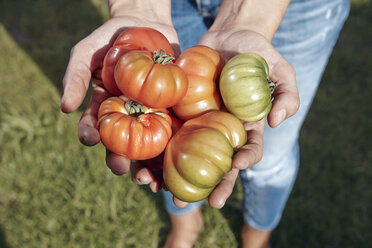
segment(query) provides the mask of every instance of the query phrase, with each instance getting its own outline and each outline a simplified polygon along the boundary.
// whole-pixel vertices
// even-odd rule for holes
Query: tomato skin
[[[116,96],[120,96],[122,93],[118,87],[117,87],[114,76],[114,70],[116,65],[118,61],[121,57],[122,56],[129,51],[137,49],[137,47],[130,44],[126,44],[122,45],[117,45],[110,48],[106,55],[104,59],[102,71],[102,81],[105,87],[111,94]]]
[[[172,46],[164,35],[158,31],[154,29],[145,27],[131,27],[124,30],[115,40],[114,45],[119,45],[130,44],[137,47],[136,51],[137,50],[141,50],[154,51],[158,49],[163,49],[167,53],[174,56],[174,52]]]
[[[150,107],[161,108],[168,108],[178,103],[186,94],[188,82],[186,75],[182,69],[171,62],[163,64],[159,64],[154,61],[154,54],[156,57],[156,54],[149,51],[130,51],[120,58],[115,68],[115,79],[118,87],[122,93],[135,101]]]
[[[234,57],[227,62],[221,73],[220,82],[220,90],[223,101],[228,111],[232,113],[240,119],[245,121],[252,122],[260,120],[267,116],[271,109],[272,105],[272,92],[275,85],[269,78],[269,68],[265,60],[257,54],[251,53],[244,53]]]
[[[150,28],[140,27],[132,27],[124,30],[116,39],[112,47],[108,51],[105,56],[102,69],[102,80],[105,87],[111,94],[119,97],[122,93],[117,86],[115,81],[114,74],[114,69],[120,57],[129,51],[134,50],[143,50],[154,51],[158,49],[163,49],[165,52],[174,56],[174,52],[169,42],[164,35],[156,30]]]
[[[220,111],[210,111],[202,116],[186,121],[182,127],[169,142],[166,149],[164,158],[163,171],[164,182],[173,195],[182,201],[193,202],[206,198],[220,181],[224,173],[230,171],[234,151],[245,144],[247,140],[246,131],[241,121],[231,114]]]
[[[172,122],[167,110],[163,109],[147,109],[136,117],[129,115],[128,110],[125,105],[129,100],[123,97],[112,97],[105,100],[99,107],[97,128],[99,131],[102,143],[106,146],[106,148],[114,153],[124,156],[132,160],[143,160],[153,158],[162,153],[164,150],[172,134],[171,128]]]
[[[179,56],[174,63],[184,70],[188,78],[188,87],[186,95],[178,104],[173,107],[173,110],[179,118],[185,121],[199,116],[211,110],[221,110],[221,99],[216,87],[216,81],[218,80],[220,72],[223,66],[224,62],[221,56],[210,47],[198,45],[187,49]]]
[[[152,172],[156,172],[157,174],[161,174],[161,178],[162,177],[163,163],[164,156],[164,152],[159,155],[153,158],[146,160],[137,161],[143,166],[149,168]],[[172,115],[170,115],[172,122],[171,128],[172,132],[172,136],[174,136],[182,126],[183,123],[178,119]]]

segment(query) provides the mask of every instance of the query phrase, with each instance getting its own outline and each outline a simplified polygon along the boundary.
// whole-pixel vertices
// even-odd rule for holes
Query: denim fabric
[[[172,0],[172,15],[173,23],[178,35],[180,43],[180,48],[182,52],[189,47],[196,45],[202,36],[208,29],[212,22],[200,15],[199,14],[196,4],[197,3],[193,1],[183,0]]]
[[[280,26],[276,33],[272,43],[282,56],[288,60],[294,67],[296,71],[296,78],[300,96],[301,106],[297,113],[278,127],[273,129],[266,124],[264,136],[264,152],[263,159],[251,168],[240,172],[244,195],[243,204],[243,213],[245,221],[253,227],[259,230],[271,230],[275,228],[279,221],[283,210],[296,178],[299,162],[298,135],[316,92],[324,70],[344,22],[349,12],[349,0],[293,0],[290,5]],[[185,0],[172,0],[172,13],[173,21],[181,43],[181,51],[196,44],[212,22],[204,16],[200,15],[197,7],[202,8],[194,2]],[[165,193],[164,197],[167,211],[172,214],[181,214],[191,211],[200,206],[202,202],[193,203],[184,209],[180,209],[173,205],[171,193]],[[207,13],[215,13],[210,8]],[[214,9],[219,8],[212,5]],[[202,1],[204,4],[209,1]],[[203,10],[207,8],[203,5]]]
[[[200,15],[206,17],[215,17],[218,11],[219,5],[221,4],[222,0],[196,0],[197,7]]]

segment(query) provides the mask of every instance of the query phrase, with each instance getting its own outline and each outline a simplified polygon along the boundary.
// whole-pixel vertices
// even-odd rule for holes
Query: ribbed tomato
[[[104,85],[105,88],[113,95],[119,96],[123,94],[122,93],[118,87],[117,87],[114,76],[114,70],[117,63],[120,58],[126,53],[132,50],[138,49],[137,48],[137,47],[130,44],[127,44],[123,45],[119,45],[111,47],[105,56],[102,71],[102,81]]]
[[[120,58],[115,68],[115,76],[116,84],[123,94],[133,100],[150,107],[161,108],[167,108],[175,105],[185,96],[187,89],[188,81],[186,75],[183,70],[172,62],[174,58],[170,55],[165,53],[163,50],[153,52],[147,51],[141,51],[137,50],[128,52]]]
[[[97,127],[99,131],[102,143],[106,146],[106,148],[114,153],[125,156],[130,159],[135,160],[141,160],[153,158],[162,153],[164,150],[172,134],[171,126],[172,122],[167,110],[163,109],[154,109],[148,108],[138,103],[131,101],[127,98],[123,97],[112,97],[105,100],[101,105],[99,109]]]
[[[186,95],[178,104],[173,107],[175,114],[181,119],[185,121],[201,115],[211,110],[221,110],[221,99],[216,88],[216,82],[218,79],[224,63],[222,57],[214,50],[206,46],[194,46],[184,51],[174,63],[183,69],[187,76],[188,80],[188,87]]]
[[[220,82],[220,91],[225,105],[227,109],[241,120],[252,122],[257,121],[267,116],[271,109],[272,105],[271,101],[273,92],[275,85],[269,78],[269,68],[265,60],[260,55],[253,53],[243,53],[234,57],[227,62],[221,73]]]
[[[114,75],[114,69],[118,61],[122,55],[129,51],[134,50],[141,50],[154,51],[158,49],[163,49],[165,52],[174,56],[174,52],[169,42],[164,35],[156,30],[151,28],[141,27],[131,27],[126,29],[118,36],[113,45],[108,51],[104,59],[102,71],[102,80],[105,87],[111,94],[118,96],[122,94],[119,89],[116,85]]]
[[[164,158],[163,171],[164,182],[175,197],[186,202],[193,202],[201,200],[207,197],[221,180],[223,174],[231,170],[232,158],[235,150],[242,146],[246,143],[247,139],[246,131],[241,121],[231,114],[226,112],[218,111],[211,111],[203,115],[185,122],[183,126],[169,142],[166,149]]]
[[[141,167],[145,167],[149,169],[151,172],[153,176],[153,180],[159,183],[158,186],[157,190],[160,190],[161,187],[165,188],[165,186],[163,180],[163,168],[164,152],[162,152],[162,153],[154,158],[150,159],[137,161]],[[172,135],[175,135],[181,127],[182,126],[182,122],[176,118],[174,116],[170,115],[172,120]]]

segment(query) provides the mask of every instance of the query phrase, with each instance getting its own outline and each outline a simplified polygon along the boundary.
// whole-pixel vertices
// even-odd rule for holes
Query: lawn
[[[108,17],[104,2],[99,0],[85,0],[73,1],[22,0],[18,1],[0,1],[0,215],[0,248],[38,247],[160,247],[170,227],[160,194],[154,194],[146,187],[133,184],[128,176],[116,177],[105,166],[105,152],[103,146],[87,147],[80,144],[77,138],[77,125],[83,107],[71,115],[62,114],[59,109],[62,79],[71,47],[105,21]],[[340,248],[369,247],[372,242],[372,151],[370,143],[372,136],[371,106],[372,80],[372,30],[371,26],[372,0],[352,0],[352,9],[324,75],[320,87],[300,136],[301,166],[297,180],[280,224],[273,234],[272,247],[336,247]],[[238,185],[223,210],[215,210],[204,204],[203,209],[207,226],[200,236],[195,247],[239,247],[239,228],[242,223],[240,207],[241,189]]]

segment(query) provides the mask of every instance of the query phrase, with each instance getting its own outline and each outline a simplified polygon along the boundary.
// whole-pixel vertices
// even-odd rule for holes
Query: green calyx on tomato
[[[188,79],[184,71],[178,66],[171,61],[175,58],[161,50],[155,51],[155,53],[148,51],[134,50],[128,52],[120,58],[115,67],[114,75],[117,86],[123,94],[133,100],[151,108],[167,108],[176,105],[186,94],[188,86]]]
[[[101,140],[105,147],[112,152],[126,157],[132,160],[142,160],[154,158],[163,152],[172,134],[172,120],[167,109],[155,109],[149,108],[130,100],[124,97],[111,97],[102,102],[99,109],[97,127],[99,131]]]
[[[147,112],[147,107],[146,107],[137,102],[133,101],[129,101],[125,103],[125,107],[128,113],[128,115],[135,117],[139,117],[138,116]]]
[[[264,58],[257,54],[253,53],[243,53],[234,57],[227,62],[221,73],[220,80],[220,90],[223,101],[228,111],[244,121],[254,122],[262,119],[268,115],[272,106],[272,94],[276,86],[274,82],[269,79],[269,68],[267,63]]]
[[[158,50],[155,51],[153,55],[153,59],[155,64],[167,64],[171,62],[176,59],[171,55],[166,53],[165,52],[163,49],[160,49],[160,51]]]
[[[271,94],[273,94],[276,87],[276,84],[270,79],[268,79],[268,86],[271,92]]]
[[[174,52],[171,45],[167,39],[163,34],[156,30],[151,28],[141,27],[131,27],[126,29],[118,36],[113,45],[108,51],[104,59],[102,69],[102,81],[106,89],[112,94],[118,96],[122,95],[121,91],[118,87],[114,75],[114,71],[117,63],[122,56],[128,52],[134,50],[140,50],[153,51],[160,48],[170,55],[174,56]]]

